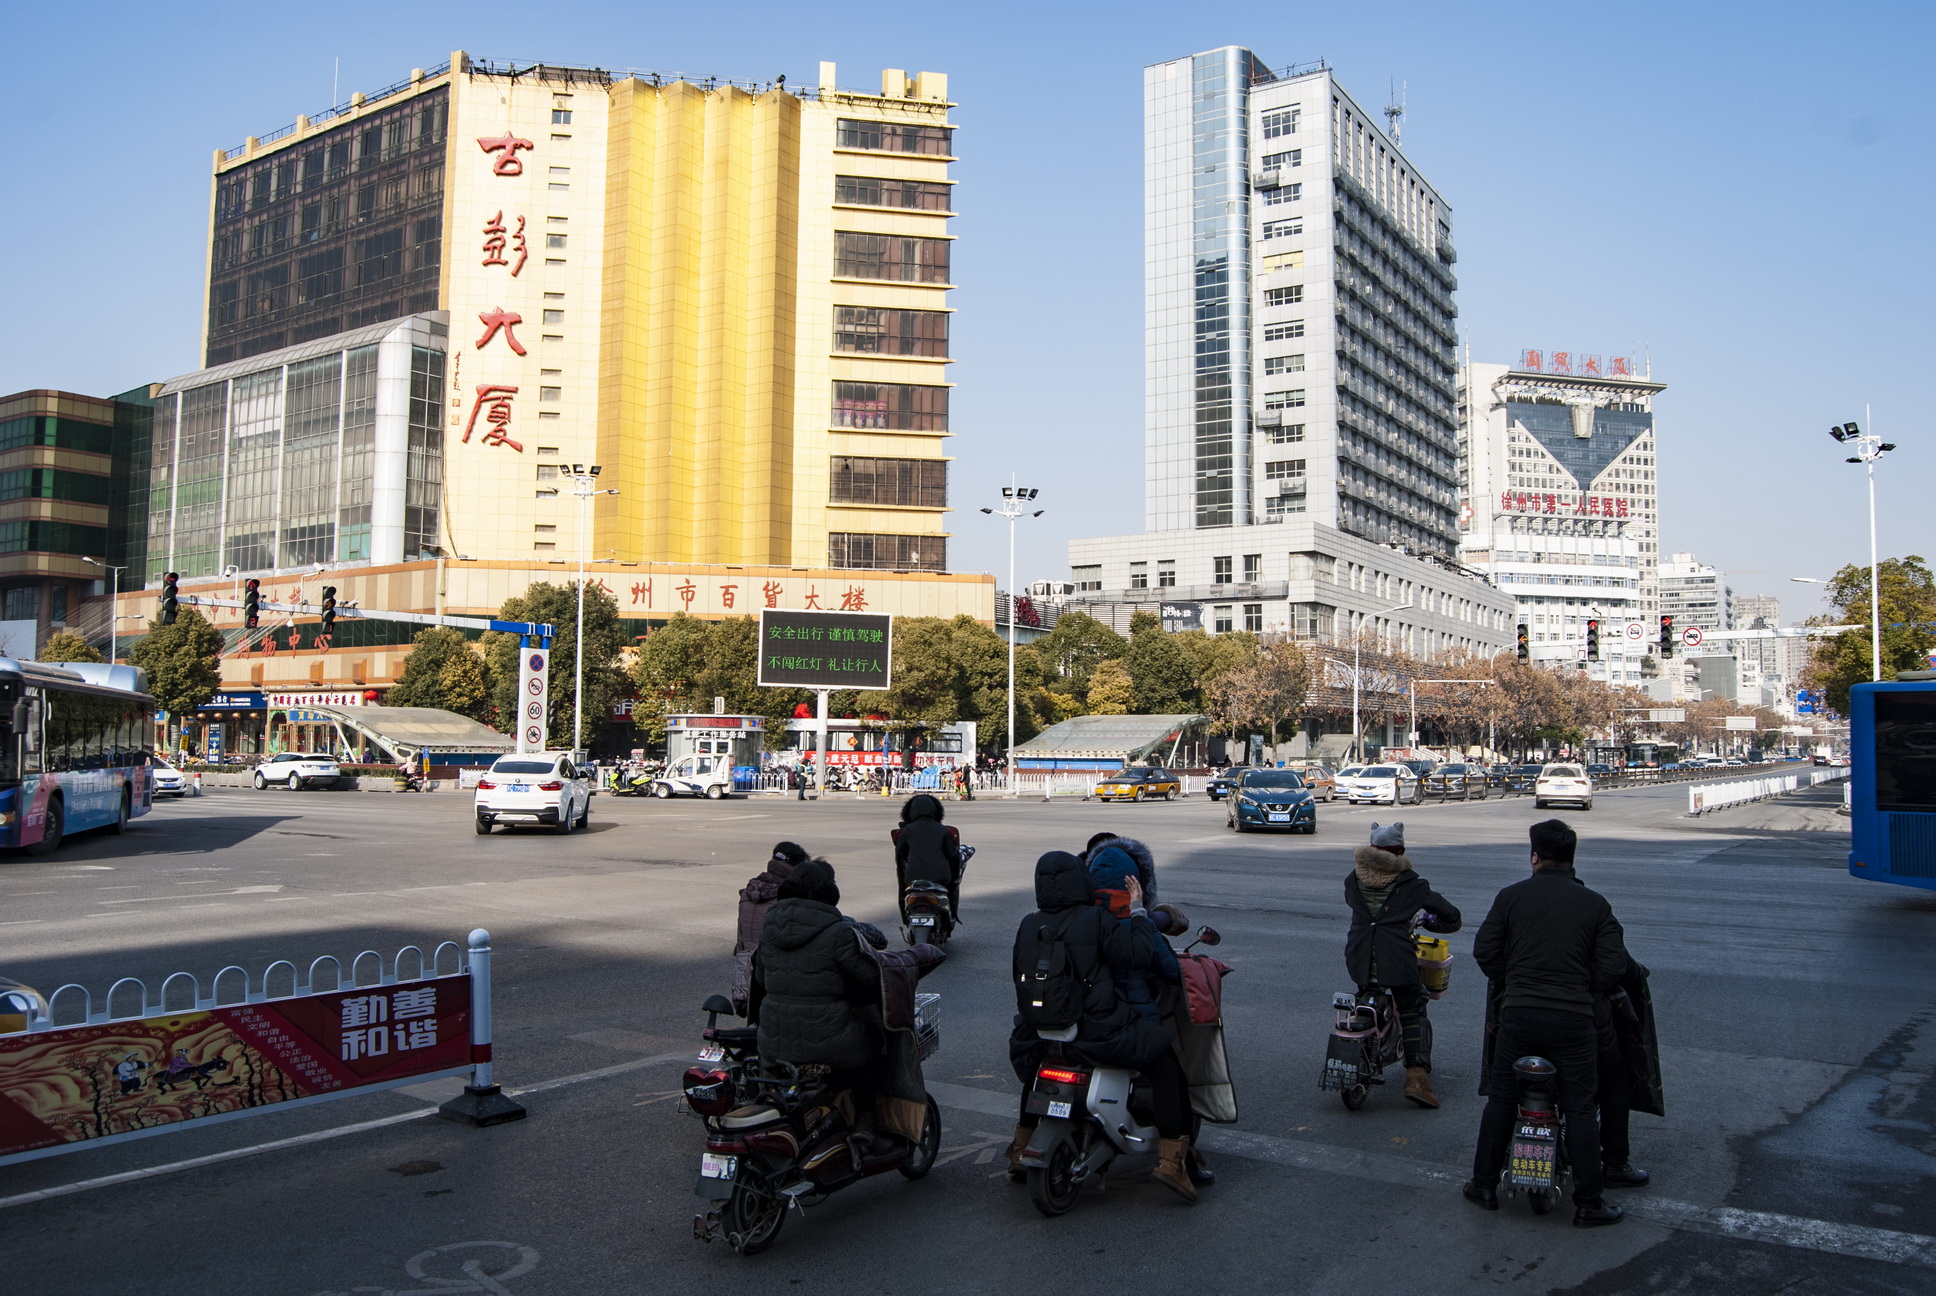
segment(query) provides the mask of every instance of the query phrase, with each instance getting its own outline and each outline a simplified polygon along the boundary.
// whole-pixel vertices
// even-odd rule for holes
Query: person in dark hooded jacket
[[[1181,975],[1174,950],[1153,923],[1138,926],[1131,917],[1128,879],[1141,877],[1138,862],[1124,849],[1125,839],[1113,839],[1093,851],[1088,860],[1088,871],[1095,903],[1151,945],[1151,960],[1148,969],[1126,969],[1115,977],[1118,994],[1141,1019],[1161,1024],[1162,1015],[1155,983],[1181,984]],[[1141,899],[1146,910],[1154,907],[1145,888]]]
[[[1153,907],[1158,903],[1156,871],[1152,852],[1142,842],[1110,832],[1093,834],[1080,857],[1087,865],[1103,847],[1113,846],[1125,852],[1134,860],[1146,906]]]
[[[1074,1040],[1065,1046],[1093,1064],[1140,1071],[1152,1086],[1159,1145],[1158,1181],[1192,1202],[1197,1196],[1187,1170],[1191,1123],[1187,1081],[1172,1049],[1175,1034],[1159,1022],[1143,1019],[1119,993],[1119,980],[1151,970],[1156,960],[1154,943],[1161,940],[1144,908],[1140,883],[1133,875],[1125,878],[1130,913],[1124,922],[1094,904],[1089,874],[1081,858],[1054,850],[1040,857],[1036,869],[1037,910],[1021,920],[1015,942],[1011,973],[1020,985],[1023,959],[1035,948],[1041,928],[1052,927],[1066,947],[1071,970],[1086,989]],[[1040,1118],[1026,1112],[1028,1093],[1043,1053],[1043,1041],[1018,1013],[1011,1038],[1011,1062],[1023,1086],[1021,1118],[1008,1151],[1011,1178],[1021,1173],[1020,1158]]]
[[[767,911],[778,898],[780,888],[798,865],[807,861],[809,856],[803,848],[789,840],[775,844],[765,869],[753,877],[740,892],[736,941],[734,955],[736,965],[731,997],[741,1016],[745,1016],[750,987],[753,956],[758,946]]]
[[[948,888],[951,918],[959,924],[959,889],[963,866],[958,829],[943,825],[944,812],[941,802],[933,796],[923,793],[911,797],[902,807],[900,827],[892,831],[900,893],[904,896],[910,882],[918,880],[940,883]],[[906,906],[902,903],[902,918],[907,919]]]
[[[1391,990],[1400,1014],[1406,1072],[1405,1097],[1417,1105],[1432,1110],[1442,1105],[1430,1085],[1432,1029],[1427,1012],[1428,996],[1420,981],[1413,938],[1414,922],[1423,914],[1423,927],[1444,935],[1461,929],[1461,912],[1418,875],[1406,855],[1402,822],[1386,826],[1373,823],[1370,842],[1356,849],[1353,872],[1345,881],[1345,896],[1353,918],[1346,946],[1347,969],[1364,997],[1380,986]]]
[[[824,1064],[833,1070],[828,1082],[835,1091],[851,1090],[857,1117],[853,1130],[864,1143],[873,1141],[874,1101],[879,1091],[884,1063],[884,1043],[877,1024],[882,995],[881,965],[861,946],[866,937],[838,910],[840,895],[832,866],[815,858],[795,867],[767,913],[754,960],[750,1015],[757,1028],[757,1045],[760,1057],[795,1064]]]

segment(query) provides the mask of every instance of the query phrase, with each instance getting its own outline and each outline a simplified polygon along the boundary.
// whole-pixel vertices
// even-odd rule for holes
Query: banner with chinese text
[[[470,977],[459,975],[0,1037],[0,1163],[65,1145],[138,1133],[157,1128],[466,1068],[470,1062]]]

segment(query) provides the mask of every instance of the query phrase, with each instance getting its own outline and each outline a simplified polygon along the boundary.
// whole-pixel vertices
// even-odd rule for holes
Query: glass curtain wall
[[[345,354],[340,495],[338,501],[338,561],[368,561],[372,555],[371,526],[371,501],[374,472],[375,404],[378,349],[375,345],[353,349]]]
[[[172,568],[185,576],[216,575],[220,566],[224,466],[227,437],[229,383],[217,382],[181,392],[175,478],[175,509]]]
[[[152,426],[152,457],[147,516],[146,583],[154,586],[170,568],[175,505],[174,486],[177,417],[180,395],[172,393],[158,399],[155,405]]]
[[[439,546],[439,518],[443,479],[443,406],[441,396],[444,384],[445,356],[440,352],[421,347],[412,349],[403,554],[405,560],[434,555]]]
[[[1216,527],[1248,522],[1249,326],[1249,213],[1247,101],[1252,80],[1270,75],[1248,50],[1225,48],[1192,58],[1193,245],[1195,304],[1195,526]]]
[[[338,353],[288,366],[285,429],[281,478],[280,567],[307,566],[333,561],[335,553],[337,474],[340,445],[342,354]]]
[[[231,380],[229,448],[226,478],[223,563],[244,570],[259,570],[274,567],[282,433],[282,371],[280,367]]]

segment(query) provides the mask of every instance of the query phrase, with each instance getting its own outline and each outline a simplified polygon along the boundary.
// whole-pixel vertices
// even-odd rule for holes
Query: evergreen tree
[[[584,600],[585,642],[582,695],[573,696],[578,584],[533,583],[523,595],[506,600],[499,612],[500,619],[553,625],[554,630],[549,663],[549,707],[548,742],[552,749],[567,749],[572,742],[574,716],[581,705],[584,711],[583,740],[589,745],[610,712],[611,705],[628,690],[629,681],[622,663],[623,650],[631,644],[619,619],[616,599],[595,581],[587,581]],[[516,725],[519,636],[506,632],[488,632],[483,639],[493,708],[506,726]]]
[[[1152,613],[1140,611],[1133,615],[1129,642],[1122,660],[1134,683],[1135,695],[1133,714],[1181,714],[1188,712],[1196,693],[1195,662],[1177,638],[1164,630],[1158,617]]]
[[[1135,686],[1128,670],[1121,660],[1111,659],[1098,664],[1089,679],[1087,699],[1090,714],[1105,715],[1128,714],[1135,701]]]
[[[386,705],[439,708],[488,722],[495,714],[491,703],[490,671],[461,631],[450,627],[427,627],[416,634],[398,681],[386,695]]]
[[[1923,557],[1912,555],[1879,563],[1879,599],[1881,614],[1881,678],[1888,681],[1904,671],[1927,669],[1931,651],[1936,649],[1936,580]],[[1865,564],[1842,567],[1830,581],[1826,593],[1837,610],[1832,623],[1815,619],[1818,624],[1845,624],[1858,626],[1816,645],[1808,674],[1812,686],[1824,689],[1827,706],[1843,715],[1849,714],[1849,689],[1872,678],[1870,570]]]
[[[128,653],[130,662],[148,673],[148,692],[178,721],[191,715],[214,696],[220,686],[220,655],[226,645],[223,636],[196,608],[182,608],[175,625],[163,626],[157,619],[150,622],[147,633],[135,643]]]
[[[38,660],[50,662],[100,663],[103,659],[101,653],[90,645],[85,639],[70,630],[62,629],[51,634],[39,651]]]

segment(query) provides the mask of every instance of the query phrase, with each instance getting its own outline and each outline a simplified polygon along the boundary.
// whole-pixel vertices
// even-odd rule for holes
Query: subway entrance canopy
[[[390,761],[400,762],[421,752],[427,765],[490,765],[498,756],[515,750],[515,740],[477,721],[447,710],[430,708],[366,706],[349,707],[314,706],[302,710],[335,724],[348,749],[371,745],[385,753]]]
[[[1015,749],[1016,765],[1022,769],[1107,770],[1138,763],[1172,766],[1201,764],[1207,716],[1193,714],[1174,715],[1094,715],[1074,717],[1053,726]]]

